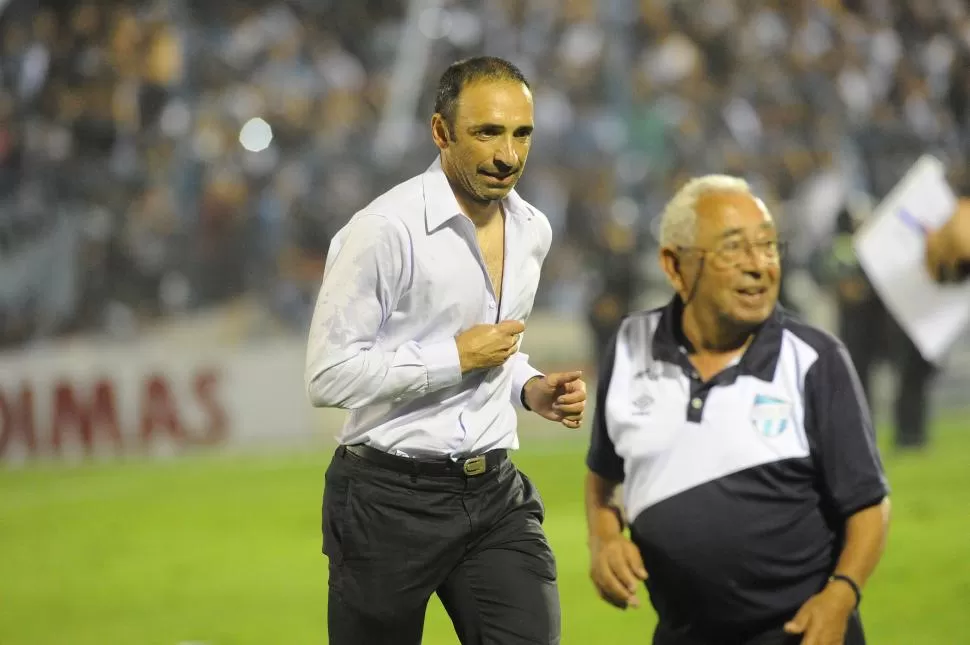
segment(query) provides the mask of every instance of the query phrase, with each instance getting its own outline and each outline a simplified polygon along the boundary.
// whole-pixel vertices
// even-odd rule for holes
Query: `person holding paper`
[[[880,364],[888,364],[898,377],[893,393],[891,414],[894,448],[901,450],[920,450],[930,442],[929,426],[931,399],[930,394],[936,372],[934,366],[922,356],[918,348],[890,312],[860,264],[852,242],[861,220],[847,205],[839,213],[830,247],[822,255],[817,273],[821,283],[833,287],[838,314],[837,334],[846,347],[857,372],[867,401],[871,402],[873,377]]]
[[[928,234],[926,244],[926,267],[931,276],[940,283],[960,282],[970,279],[970,198],[964,198],[959,201],[957,209],[951,218],[940,228]]]

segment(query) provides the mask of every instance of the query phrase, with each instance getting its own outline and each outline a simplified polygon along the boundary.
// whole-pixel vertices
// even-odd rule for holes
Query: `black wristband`
[[[841,574],[833,574],[829,579],[830,582],[835,581],[842,581],[848,584],[854,592],[856,599],[855,607],[858,608],[861,602],[862,598],[861,590],[857,583],[851,577]]]

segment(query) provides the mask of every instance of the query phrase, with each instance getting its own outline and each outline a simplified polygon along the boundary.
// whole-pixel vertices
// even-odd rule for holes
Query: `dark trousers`
[[[860,302],[840,302],[840,335],[859,375],[864,390],[871,405],[872,400],[870,385],[873,370],[880,360],[888,360],[897,371],[899,377],[894,404],[895,445],[899,447],[918,447],[926,444],[928,439],[929,396],[933,378],[936,372],[934,366],[923,358],[919,351],[878,298],[874,295]]]
[[[800,645],[803,639],[802,635],[789,635],[780,627],[750,636],[740,636],[732,634],[696,636],[692,634],[687,630],[680,630],[670,629],[661,623],[654,632],[653,645]],[[843,645],[865,645],[865,637],[860,617],[858,612],[853,612],[849,619]]]
[[[380,453],[360,456],[340,446],[327,470],[323,504],[323,548],[329,559],[328,631],[330,645],[420,645],[427,603],[436,592],[452,620],[462,645],[557,645],[560,641],[560,613],[555,559],[543,531],[544,508],[536,489],[503,453],[483,474],[467,475],[457,466],[447,473],[417,474],[417,461]]]

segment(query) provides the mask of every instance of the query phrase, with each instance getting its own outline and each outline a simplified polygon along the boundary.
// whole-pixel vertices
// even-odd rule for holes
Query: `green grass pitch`
[[[186,460],[0,471],[0,645],[176,645],[195,642],[213,645],[305,645],[326,643],[326,559],[320,554],[319,509],[323,478],[330,447],[295,453],[260,456],[197,455]],[[863,615],[872,645],[970,645],[970,423],[940,423],[934,429],[934,444],[926,455],[897,455],[884,451],[893,490],[894,516],[887,553],[865,593]],[[588,580],[582,493],[585,434],[564,431],[553,439],[532,437],[527,427],[515,462],[536,481],[547,506],[546,527],[558,559],[563,616],[563,645],[648,643],[654,620],[650,605],[622,613],[600,602]],[[449,621],[435,599],[428,611],[424,644],[456,645]]]

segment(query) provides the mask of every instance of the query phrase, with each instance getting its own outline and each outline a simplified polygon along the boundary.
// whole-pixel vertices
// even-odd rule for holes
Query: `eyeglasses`
[[[724,268],[730,268],[740,266],[751,255],[770,263],[779,262],[786,248],[786,244],[773,239],[753,242],[748,240],[729,240],[712,249],[688,246],[678,246],[678,251],[692,251],[712,255],[716,264]]]

